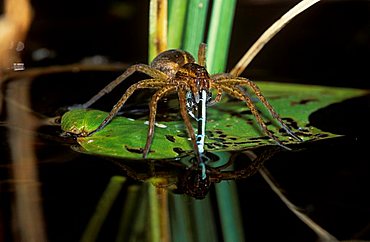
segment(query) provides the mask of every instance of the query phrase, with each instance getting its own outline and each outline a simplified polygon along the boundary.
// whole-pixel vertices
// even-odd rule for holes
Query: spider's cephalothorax
[[[264,121],[250,97],[241,87],[246,87],[251,90],[269,111],[272,116],[291,137],[301,141],[284,123],[277,113],[264,97],[258,87],[251,81],[245,78],[232,76],[228,73],[224,73],[213,75],[209,75],[205,67],[205,44],[202,43],[199,48],[198,55],[198,65],[195,61],[193,56],[188,52],[181,50],[168,50],[160,54],[154,59],[150,65],[138,64],[131,66],[121,75],[109,84],[82,106],[86,109],[104,95],[108,93],[124,80],[135,72],[141,72],[149,76],[150,78],[137,82],[129,87],[108,115],[96,130],[92,131],[89,135],[105,127],[115,116],[130,96],[138,89],[157,89],[151,99],[149,106],[149,126],[146,144],[143,150],[143,158],[147,157],[153,139],[154,131],[154,127],[158,101],[165,96],[171,93],[178,93],[180,112],[185,124],[193,145],[195,154],[198,160],[198,164],[204,165],[201,161],[200,155],[203,151],[206,105],[210,105],[218,102],[221,98],[222,93],[225,92],[230,95],[245,102],[266,135],[276,141],[279,145],[283,146],[280,142],[268,129]],[[198,120],[198,133],[196,136],[189,116]],[[216,97],[211,100],[211,89],[215,89],[217,93]],[[197,116],[191,112],[196,109]],[[206,175],[203,171],[202,176]]]
[[[205,90],[208,94],[211,87],[211,80],[206,68],[195,63],[187,63],[179,69],[173,81],[181,83],[184,81],[186,82],[194,99],[195,103],[199,103],[200,96],[201,90]]]
[[[189,53],[185,51],[181,50],[168,50],[164,52],[155,57],[149,66],[164,73],[168,75],[169,79],[169,82],[180,85],[177,87],[186,89],[191,95],[195,103],[199,103],[200,95],[201,91],[204,90],[210,94],[210,76],[208,72],[205,67],[199,64],[195,63],[194,57]]]

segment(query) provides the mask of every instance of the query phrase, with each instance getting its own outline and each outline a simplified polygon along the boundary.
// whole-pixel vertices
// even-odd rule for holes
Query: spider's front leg
[[[157,108],[158,101],[164,96],[169,93],[175,90],[177,86],[171,85],[169,86],[165,86],[156,92],[153,96],[150,102],[149,107],[150,111],[149,116],[149,125],[146,143],[145,147],[143,151],[143,158],[146,158],[150,150],[150,147],[153,139],[154,133],[155,120]]]
[[[195,135],[194,130],[188,115],[187,108],[186,90],[180,87],[178,89],[179,104],[180,106],[180,112],[185,124],[186,128],[191,139],[196,157],[198,161],[198,164],[203,164],[200,154]]]
[[[83,104],[78,106],[80,107],[78,108],[83,108],[85,109],[89,107],[106,94],[110,93],[113,89],[123,81],[136,72],[140,72],[145,74],[155,79],[164,81],[168,79],[168,76],[164,73],[149,66],[144,64],[136,64],[126,69],[126,71],[119,76],[114,80],[111,82],[101,90],[89,100]]]
[[[114,118],[125,103],[128,99],[137,89],[152,88],[161,88],[165,84],[163,81],[155,79],[146,79],[148,80],[143,80],[137,83],[130,86],[123,95],[120,99],[113,107],[109,114],[95,130],[91,131],[88,135],[89,136],[96,132],[97,132],[102,129]]]

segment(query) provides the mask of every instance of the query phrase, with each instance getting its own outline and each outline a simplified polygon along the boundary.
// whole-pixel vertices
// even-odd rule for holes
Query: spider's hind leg
[[[230,95],[239,99],[246,102],[246,104],[252,113],[255,117],[258,123],[261,127],[262,128],[264,133],[272,139],[281,147],[288,150],[292,150],[290,148],[282,144],[278,138],[267,128],[267,126],[264,121],[253,102],[249,96],[244,93],[241,89],[237,87],[224,84],[220,84],[220,87],[226,92]]]
[[[243,78],[242,79],[245,84],[246,85],[251,88],[256,95],[258,99],[262,102],[269,111],[273,118],[275,118],[279,123],[286,133],[290,135],[290,136],[298,141],[302,142],[303,140],[294,133],[285,123],[267,100],[263,95],[258,86],[253,82],[247,79]]]
[[[244,86],[248,87],[253,91],[256,96],[263,104],[267,109],[274,119],[276,119],[281,127],[284,129],[287,134],[298,141],[302,142],[303,140],[294,133],[285,123],[264,96],[258,86],[253,82],[245,78],[239,77],[224,77],[226,78],[221,78],[218,81],[221,85],[224,84],[231,86]],[[242,96],[247,96],[247,94],[246,94]]]

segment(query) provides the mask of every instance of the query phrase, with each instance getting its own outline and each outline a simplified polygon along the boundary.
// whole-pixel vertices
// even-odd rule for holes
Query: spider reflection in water
[[[137,160],[131,162],[126,160],[123,161],[112,158],[110,160],[123,169],[128,176],[138,181],[145,181],[153,177],[165,179],[165,182],[161,184],[156,183],[155,185],[164,188],[168,188],[175,193],[187,195],[197,199],[204,199],[209,192],[213,184],[226,180],[234,180],[246,178],[255,174],[264,163],[267,160],[279,151],[279,147],[274,146],[270,146],[257,150],[250,150],[238,153],[231,154],[229,159],[223,161],[218,155],[206,151],[202,158],[207,159],[204,167],[197,165],[195,156],[191,158],[187,157],[177,160],[159,160],[153,161],[149,159],[138,162]]]
[[[224,164],[217,166],[213,166],[205,164],[205,173],[202,168],[194,162],[188,167],[184,173],[179,175],[178,184],[178,191],[198,199],[203,199],[208,193],[212,184],[220,182],[224,180],[235,180],[249,177],[255,174],[264,163],[267,160],[279,150],[275,147],[265,147],[262,153],[257,156],[255,154],[252,150],[232,154],[229,160]],[[215,156],[214,154],[208,153],[210,155]]]
[[[206,64],[205,55],[206,55],[205,44],[201,43],[199,47],[198,56],[198,65],[191,53],[181,50],[168,50],[161,53],[152,61],[150,65],[141,64],[137,64],[130,67],[121,75],[90,99],[89,101],[82,105],[82,108],[88,108],[104,95],[108,93],[123,81],[135,72],[140,72],[145,74],[152,78],[140,81],[130,86],[97,129],[87,134],[90,135],[104,128],[116,115],[131,95],[138,89],[158,89],[151,99],[149,106],[149,127],[145,146],[143,150],[143,158],[147,157],[153,139],[156,113],[158,101],[168,94],[177,92],[179,101],[180,112],[193,145],[193,149],[199,165],[203,167],[203,176],[204,174],[204,164],[201,159],[203,148],[199,149],[196,136],[189,116],[194,117],[191,110],[198,107],[202,100],[203,105],[211,105],[220,101],[221,97],[224,92],[240,100],[245,102],[266,135],[272,139],[279,145],[288,149],[288,148],[281,144],[277,137],[272,134],[268,129],[264,121],[250,97],[242,87],[246,87],[250,89],[269,111],[273,118],[277,120],[280,126],[292,137],[299,141],[302,140],[289,129],[263,95],[255,83],[245,78],[232,76],[226,73],[210,75],[205,68]],[[212,100],[212,90],[216,90],[216,96]],[[198,137],[199,135],[199,124],[198,126]]]

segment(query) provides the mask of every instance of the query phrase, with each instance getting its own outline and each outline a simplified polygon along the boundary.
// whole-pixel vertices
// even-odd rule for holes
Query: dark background
[[[368,152],[368,121],[370,102],[368,96],[333,105],[312,115],[309,120],[320,129],[348,135],[344,138],[310,145],[304,151],[294,153],[284,152],[265,164],[282,185],[290,198],[307,212],[313,219],[340,239],[358,238],[370,240],[369,219],[370,212],[368,194],[369,175]],[[300,15],[269,42],[242,75],[253,80],[304,83],[369,89],[368,70],[370,24],[369,19],[370,1],[322,1]],[[26,68],[76,63],[87,58],[99,55],[112,62],[143,63],[147,62],[148,1],[77,0],[33,0],[32,4],[34,9],[34,18],[22,53]],[[108,162],[94,162],[88,157],[78,156],[78,161],[68,158],[69,162],[46,162],[40,166],[40,177],[42,184],[48,235],[51,241],[73,241],[80,236],[86,223],[94,210],[95,204],[111,175],[121,174],[120,169]],[[250,178],[237,181],[247,241],[315,241],[315,235],[288,210],[271,191],[258,174]],[[268,27],[298,1],[267,1],[238,1],[230,48],[228,71]],[[53,84],[41,78],[33,87],[36,111],[50,114],[60,106],[83,101],[104,85],[79,87],[70,85],[80,79],[110,82],[118,73],[109,76],[84,74],[71,76],[61,75],[53,77]],[[51,146],[39,153],[40,159],[56,161],[55,154],[67,156],[66,150]],[[63,96],[64,105],[47,98]],[[34,58],[41,49],[47,54],[42,58]],[[107,239],[114,228],[105,228]]]
[[[369,1],[322,1],[301,14],[272,39],[250,65],[243,75],[254,80],[271,80],[301,82],[339,86],[368,87],[367,78],[368,71],[369,41]],[[86,57],[97,55],[107,56],[111,60],[130,63],[147,62],[148,10],[148,1],[82,0],[78,1],[68,0],[60,1],[32,0],[35,16],[27,41],[26,49],[27,65],[40,65],[30,59],[32,52],[40,48],[46,48],[55,52],[54,57],[45,59],[41,62],[44,64],[77,62]],[[245,1],[238,1],[230,47],[228,70],[232,68],[245,52],[263,32],[276,20],[299,1]]]

